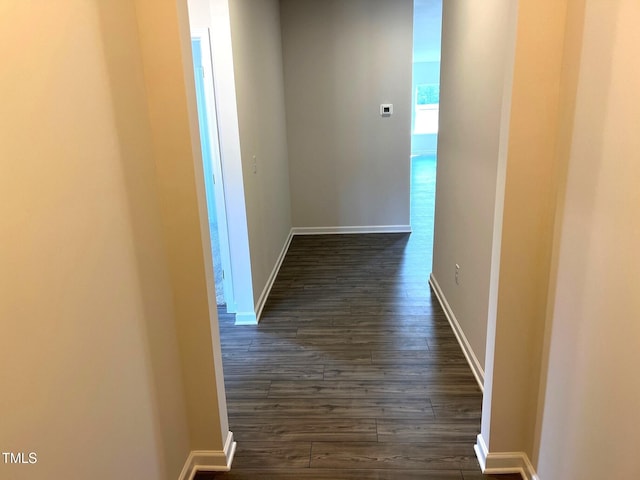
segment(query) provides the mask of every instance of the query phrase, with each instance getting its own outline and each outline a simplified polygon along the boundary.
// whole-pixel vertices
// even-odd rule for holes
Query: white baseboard
[[[293,237],[293,229],[291,229],[286,239],[282,249],[271,272],[266,284],[256,304],[255,310],[256,324],[260,321],[261,314],[274,283],[290,245]],[[238,324],[237,320],[235,324]]]
[[[486,461],[488,450],[483,438],[480,433],[477,436],[477,441],[474,446],[474,450],[482,471],[483,473],[486,468]]]
[[[477,438],[477,442],[474,449],[483,473],[488,474],[496,474],[519,473],[524,480],[540,480],[526,453],[522,452],[503,452],[495,453],[489,452],[485,442],[481,434]]]
[[[412,231],[410,225],[382,225],[378,226],[345,226],[323,227],[296,227],[292,228],[292,235],[306,235],[329,234],[353,234],[376,233],[409,233]]]
[[[469,364],[479,386],[482,392],[484,392],[484,371],[479,361],[465,335],[459,323],[437,281],[432,272],[428,280],[447,318]]]
[[[202,471],[230,471],[236,448],[236,443],[233,439],[233,433],[229,431],[222,451],[215,451],[201,450],[191,451],[179,476],[179,480],[193,480],[197,472]]]

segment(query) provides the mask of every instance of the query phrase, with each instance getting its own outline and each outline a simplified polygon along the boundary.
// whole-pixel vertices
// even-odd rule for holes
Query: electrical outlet
[[[459,285],[460,279],[460,266],[459,264],[455,264],[455,281],[456,285]]]

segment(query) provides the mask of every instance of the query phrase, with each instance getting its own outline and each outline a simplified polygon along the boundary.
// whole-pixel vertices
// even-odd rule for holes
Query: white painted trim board
[[[202,471],[230,471],[237,445],[233,438],[233,433],[229,431],[222,451],[209,450],[197,450],[191,451],[177,480],[193,480],[197,472]]]
[[[354,234],[377,233],[411,233],[411,225],[380,225],[378,226],[344,226],[322,227],[296,227],[292,228],[293,235],[307,235],[330,234]]]
[[[474,376],[482,392],[484,392],[484,371],[479,361],[465,335],[457,319],[437,281],[433,273],[430,274],[429,282],[450,324],[458,342],[461,347]]]
[[[287,253],[293,237],[293,229],[291,229],[285,241],[282,249],[271,272],[266,284],[256,304],[255,313],[256,323],[259,323],[262,312],[280,269],[285,257]]]
[[[496,474],[519,473],[524,480],[541,480],[525,452],[489,452],[485,441],[480,433],[477,437],[477,442],[474,449],[483,473],[488,474]]]

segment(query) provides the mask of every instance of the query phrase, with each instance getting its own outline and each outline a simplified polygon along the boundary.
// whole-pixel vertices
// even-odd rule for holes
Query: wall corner
[[[198,472],[221,472],[230,471],[237,445],[233,438],[233,433],[229,431],[222,451],[209,450],[197,450],[191,451],[187,459],[178,480],[192,480]]]

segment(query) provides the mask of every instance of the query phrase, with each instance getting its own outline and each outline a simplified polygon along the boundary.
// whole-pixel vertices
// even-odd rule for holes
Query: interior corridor
[[[230,428],[239,444],[231,471],[223,474],[199,474],[198,479],[341,479],[466,480],[483,478],[472,447],[480,428],[481,394],[452,331],[427,282],[431,265],[435,177],[435,156],[412,159],[411,234],[322,235],[294,237],[269,298],[259,326],[233,326],[233,315],[219,314]],[[516,479],[519,475],[500,477]]]

